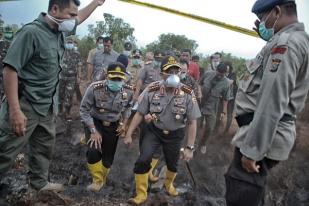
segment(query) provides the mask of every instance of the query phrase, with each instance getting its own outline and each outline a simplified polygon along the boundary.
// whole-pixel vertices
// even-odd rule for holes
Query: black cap
[[[164,57],[161,63],[161,71],[163,71],[163,72],[171,68],[174,68],[181,69],[181,65],[178,62],[177,57],[169,55],[170,56],[166,56],[165,59]]]
[[[142,54],[141,50],[137,49],[135,49],[134,51],[133,49],[132,56],[133,57],[141,57],[142,55]]]
[[[275,6],[280,5],[291,2],[294,2],[295,4],[295,0],[257,0],[253,6],[252,8],[252,12],[256,14],[259,14],[270,10],[275,7]]]
[[[117,59],[116,61],[122,63],[123,64],[126,69],[128,65],[128,63],[129,61],[127,56],[123,54],[120,54]]]
[[[117,63],[112,63],[108,65],[107,72],[107,77],[110,78],[120,78],[125,80],[126,78],[126,69],[124,65],[122,63],[116,62]]]
[[[130,42],[126,42],[124,45],[124,49],[127,51],[131,51],[132,49],[132,44]]]

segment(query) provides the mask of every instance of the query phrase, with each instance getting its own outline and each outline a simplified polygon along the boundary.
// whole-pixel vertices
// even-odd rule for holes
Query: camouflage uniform
[[[80,96],[78,84],[77,79],[78,67],[82,67],[81,56],[79,52],[72,49],[69,49],[65,51],[63,61],[61,65],[62,67],[62,71],[60,77],[59,93],[60,101],[60,113],[61,111],[62,113],[65,106],[65,115],[69,115],[73,102],[73,96],[75,91],[77,94],[77,98],[81,97]]]

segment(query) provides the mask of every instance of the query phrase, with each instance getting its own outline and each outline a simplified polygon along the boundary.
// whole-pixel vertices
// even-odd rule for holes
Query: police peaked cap
[[[107,72],[107,76],[110,78],[120,78],[125,80],[126,78],[126,70],[125,66],[121,63],[117,62],[113,63],[112,63],[108,65]]]
[[[252,8],[252,12],[256,14],[259,14],[270,10],[276,6],[279,5],[285,4],[290,2],[294,2],[295,4],[295,0],[257,0],[253,6]]]
[[[161,63],[161,71],[164,72],[169,69],[172,68],[174,68],[181,69],[181,65],[178,62],[177,57],[170,55],[168,56],[167,56],[164,58],[163,59]]]

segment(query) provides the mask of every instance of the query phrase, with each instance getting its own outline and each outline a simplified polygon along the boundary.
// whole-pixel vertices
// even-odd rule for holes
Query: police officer
[[[199,101],[201,94],[200,88],[198,84],[194,79],[193,77],[188,74],[188,67],[189,65],[187,61],[181,60],[180,60],[179,64],[181,67],[180,74],[179,72],[180,82],[188,86],[193,90],[196,95],[197,100]],[[149,172],[149,181],[152,182],[157,182],[159,179],[159,177],[154,175],[153,172],[154,169],[158,163],[163,161],[162,157],[160,158],[162,151],[161,153],[161,148],[160,148],[154,152],[153,157],[151,163],[151,168]],[[149,114],[144,117],[145,120],[149,120]]]
[[[134,96],[134,100],[137,101],[138,97],[143,90],[151,83],[157,81],[158,81],[161,79],[160,74],[160,64],[162,60],[162,56],[163,57],[161,52],[155,52],[155,54],[154,54],[151,52],[150,52],[146,54],[146,60],[144,66],[139,73]],[[159,64],[157,63],[158,61],[159,63]]]
[[[229,133],[227,132],[229,131],[233,118],[233,116],[235,104],[235,99],[238,88],[237,81],[237,75],[233,68],[232,63],[228,61],[224,63],[228,64],[227,65],[228,71],[227,78],[229,79],[230,87],[230,99],[227,104],[227,108],[226,125],[223,134]]]
[[[65,45],[66,49],[65,53],[64,54],[62,65],[62,71],[60,75],[59,95],[60,97],[60,110],[61,114],[64,110],[64,117],[66,118],[70,115],[70,111],[73,104],[73,96],[75,92],[77,97],[77,98],[80,102],[80,96],[81,96],[79,88],[77,85],[78,84],[77,80],[78,68],[82,65],[80,53],[76,50],[73,38],[72,37],[68,37]]]
[[[217,67],[216,71],[207,71],[202,78],[200,82],[202,91],[201,111],[206,122],[206,128],[200,143],[200,150],[202,154],[206,153],[206,142],[213,134],[216,122],[219,104],[221,99],[223,99],[223,107],[224,109],[222,113],[220,111],[220,119],[225,113],[226,115],[227,102],[230,98],[230,85],[228,80],[226,76],[227,70],[227,65],[221,62]]]
[[[304,25],[298,22],[295,0],[257,0],[251,11],[257,15],[256,28],[261,38],[267,42],[256,58],[247,63],[248,72],[241,79],[236,97],[236,119],[240,127],[232,140],[232,144],[236,147],[233,159],[225,176],[226,180],[226,201],[228,206],[243,206],[247,205],[254,206],[263,205],[263,198],[267,176],[270,170],[280,161],[288,159],[289,154],[294,144],[296,136],[295,123],[295,117],[302,110],[309,88],[309,37],[304,29]]]
[[[181,83],[177,75],[180,70],[180,66],[177,62],[174,56],[168,56],[162,61],[161,68],[162,76],[163,80],[155,82],[149,85],[140,96],[137,111],[131,123],[126,135],[124,142],[128,144],[132,142],[132,134],[134,130],[141,122],[145,114],[151,114],[152,118],[152,122],[148,124],[145,132],[140,150],[140,155],[135,164],[134,173],[135,171],[136,192],[136,196],[130,199],[129,203],[135,204],[139,205],[146,201],[147,197],[148,179],[148,173],[151,167],[150,163],[154,152],[162,145],[167,167],[166,179],[164,184],[168,195],[176,196],[179,194],[173,185],[177,172],[177,167],[181,144],[185,134],[185,127],[188,131],[187,145],[184,154],[184,159],[188,161],[193,157],[194,144],[196,133],[196,119],[200,116],[200,112],[198,106],[193,90]]]
[[[129,42],[125,42],[124,47],[124,49],[123,54],[127,56],[129,59],[131,52],[132,48],[132,44]]]
[[[1,25],[0,30],[1,37],[0,38],[0,105],[1,107],[2,98],[4,94],[3,81],[3,65],[2,61],[6,55],[6,53],[9,47],[14,35],[13,34],[12,27],[8,26],[4,27]]]
[[[129,84],[135,85],[136,83],[139,71],[140,71],[144,64],[142,60],[142,54],[141,50],[137,49],[136,49],[132,51],[132,58],[130,60],[127,70],[130,75],[130,79],[128,81]]]
[[[94,83],[89,86],[81,103],[80,110],[80,116],[87,129],[86,137],[90,135],[88,142],[89,146],[87,153],[88,168],[94,181],[87,188],[88,190],[96,192],[100,190],[105,183],[111,166],[113,162],[119,136],[124,136],[124,132],[126,127],[127,121],[130,116],[132,104],[133,88],[124,84],[126,76],[125,75],[126,71],[124,66],[120,63],[116,62],[109,65],[107,69],[107,80],[99,81]]]

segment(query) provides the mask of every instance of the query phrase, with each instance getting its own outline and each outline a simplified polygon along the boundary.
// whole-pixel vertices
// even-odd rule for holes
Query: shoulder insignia
[[[188,94],[192,95],[193,94],[193,90],[188,86],[186,85],[182,85],[181,88],[182,91]]]
[[[149,84],[148,91],[151,92],[156,91],[160,89],[160,82],[156,82],[152,83],[150,86]]]
[[[284,54],[287,50],[287,48],[285,47],[274,47],[273,49],[272,47],[271,54]]]
[[[104,86],[105,85],[101,82],[100,82],[93,84],[93,88],[96,89],[103,88]]]
[[[124,84],[124,86],[123,86],[125,89],[134,90],[134,87],[133,86],[128,84]]]

